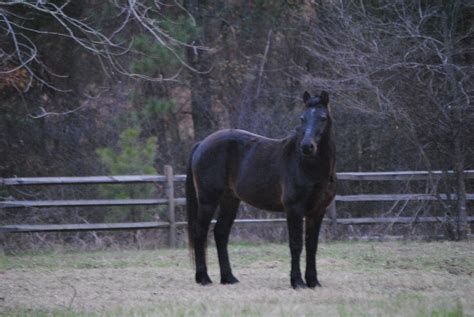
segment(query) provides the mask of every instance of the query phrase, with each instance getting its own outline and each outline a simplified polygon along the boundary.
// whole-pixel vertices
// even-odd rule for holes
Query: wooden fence
[[[174,248],[177,244],[176,237],[176,228],[185,226],[186,222],[176,221],[175,212],[176,206],[185,205],[185,198],[175,198],[175,182],[185,182],[186,175],[174,175],[172,166],[165,166],[165,175],[136,175],[114,176],[62,177],[10,178],[0,178],[0,185],[7,186],[99,184],[160,183],[164,183],[167,198],[151,199],[76,200],[14,200],[0,201],[0,209],[25,208],[113,206],[168,205],[168,221],[141,222],[127,223],[43,224],[26,224],[0,225],[0,233],[37,232],[72,231],[143,229],[150,229],[165,228],[169,230],[169,245]],[[377,217],[355,218],[337,218],[336,201],[350,202],[375,201],[417,201],[453,199],[452,194],[449,198],[446,194],[362,194],[360,195],[337,195],[334,202],[328,209],[328,219],[323,220],[330,223],[332,232],[335,232],[337,225],[362,224],[401,223],[443,222],[447,219],[443,217]],[[403,181],[437,179],[453,173],[452,171],[403,171],[401,172],[359,172],[337,173],[338,181]],[[235,224],[271,224],[285,222],[285,218],[275,219],[236,219]],[[466,170],[465,179],[474,179],[474,170]],[[466,194],[466,200],[474,200],[474,194]],[[468,222],[474,221],[474,217],[468,217]]]

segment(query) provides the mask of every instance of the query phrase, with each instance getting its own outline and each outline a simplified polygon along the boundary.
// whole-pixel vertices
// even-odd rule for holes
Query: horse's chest
[[[327,196],[328,182],[323,180],[316,181],[309,179],[302,179],[298,180],[293,180],[293,182],[287,182],[292,184],[286,187],[283,195],[285,207],[298,206],[303,208],[307,211],[319,209],[325,204],[327,200]]]

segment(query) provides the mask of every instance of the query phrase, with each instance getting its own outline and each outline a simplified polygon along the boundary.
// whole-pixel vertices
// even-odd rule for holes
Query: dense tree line
[[[272,137],[282,137],[298,124],[297,115],[302,106],[302,94],[306,89],[315,94],[323,89],[329,91],[337,129],[338,171],[422,170],[455,170],[455,176],[409,188],[404,184],[396,189],[456,194],[457,199],[442,203],[440,207],[426,207],[416,213],[450,214],[459,218],[455,236],[462,238],[469,232],[465,219],[470,205],[464,194],[471,188],[461,172],[473,166],[473,42],[473,6],[467,1],[279,1],[251,0],[235,1],[193,0],[156,2],[146,0],[124,1],[0,1],[0,176],[53,176],[148,172],[151,165],[161,174],[164,163],[173,165],[177,172],[183,172],[192,144],[218,128],[241,128]],[[340,191],[379,190],[369,183],[368,187],[341,185]],[[127,161],[131,157],[145,157],[143,163],[133,164]],[[150,141],[154,143],[154,153],[149,152]],[[6,199],[12,192],[1,191]]]

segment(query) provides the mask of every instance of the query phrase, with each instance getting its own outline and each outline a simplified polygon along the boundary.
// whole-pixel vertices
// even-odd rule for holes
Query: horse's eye
[[[323,122],[327,120],[327,116],[322,116],[321,119]]]
[[[305,123],[306,121],[305,117],[303,116],[300,117],[302,123]]]

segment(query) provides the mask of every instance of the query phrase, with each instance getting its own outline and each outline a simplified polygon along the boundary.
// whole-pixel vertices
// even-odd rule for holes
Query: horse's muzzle
[[[303,144],[301,147],[301,151],[303,155],[307,156],[311,156],[315,153],[316,147],[311,143],[306,143],[308,144]]]

